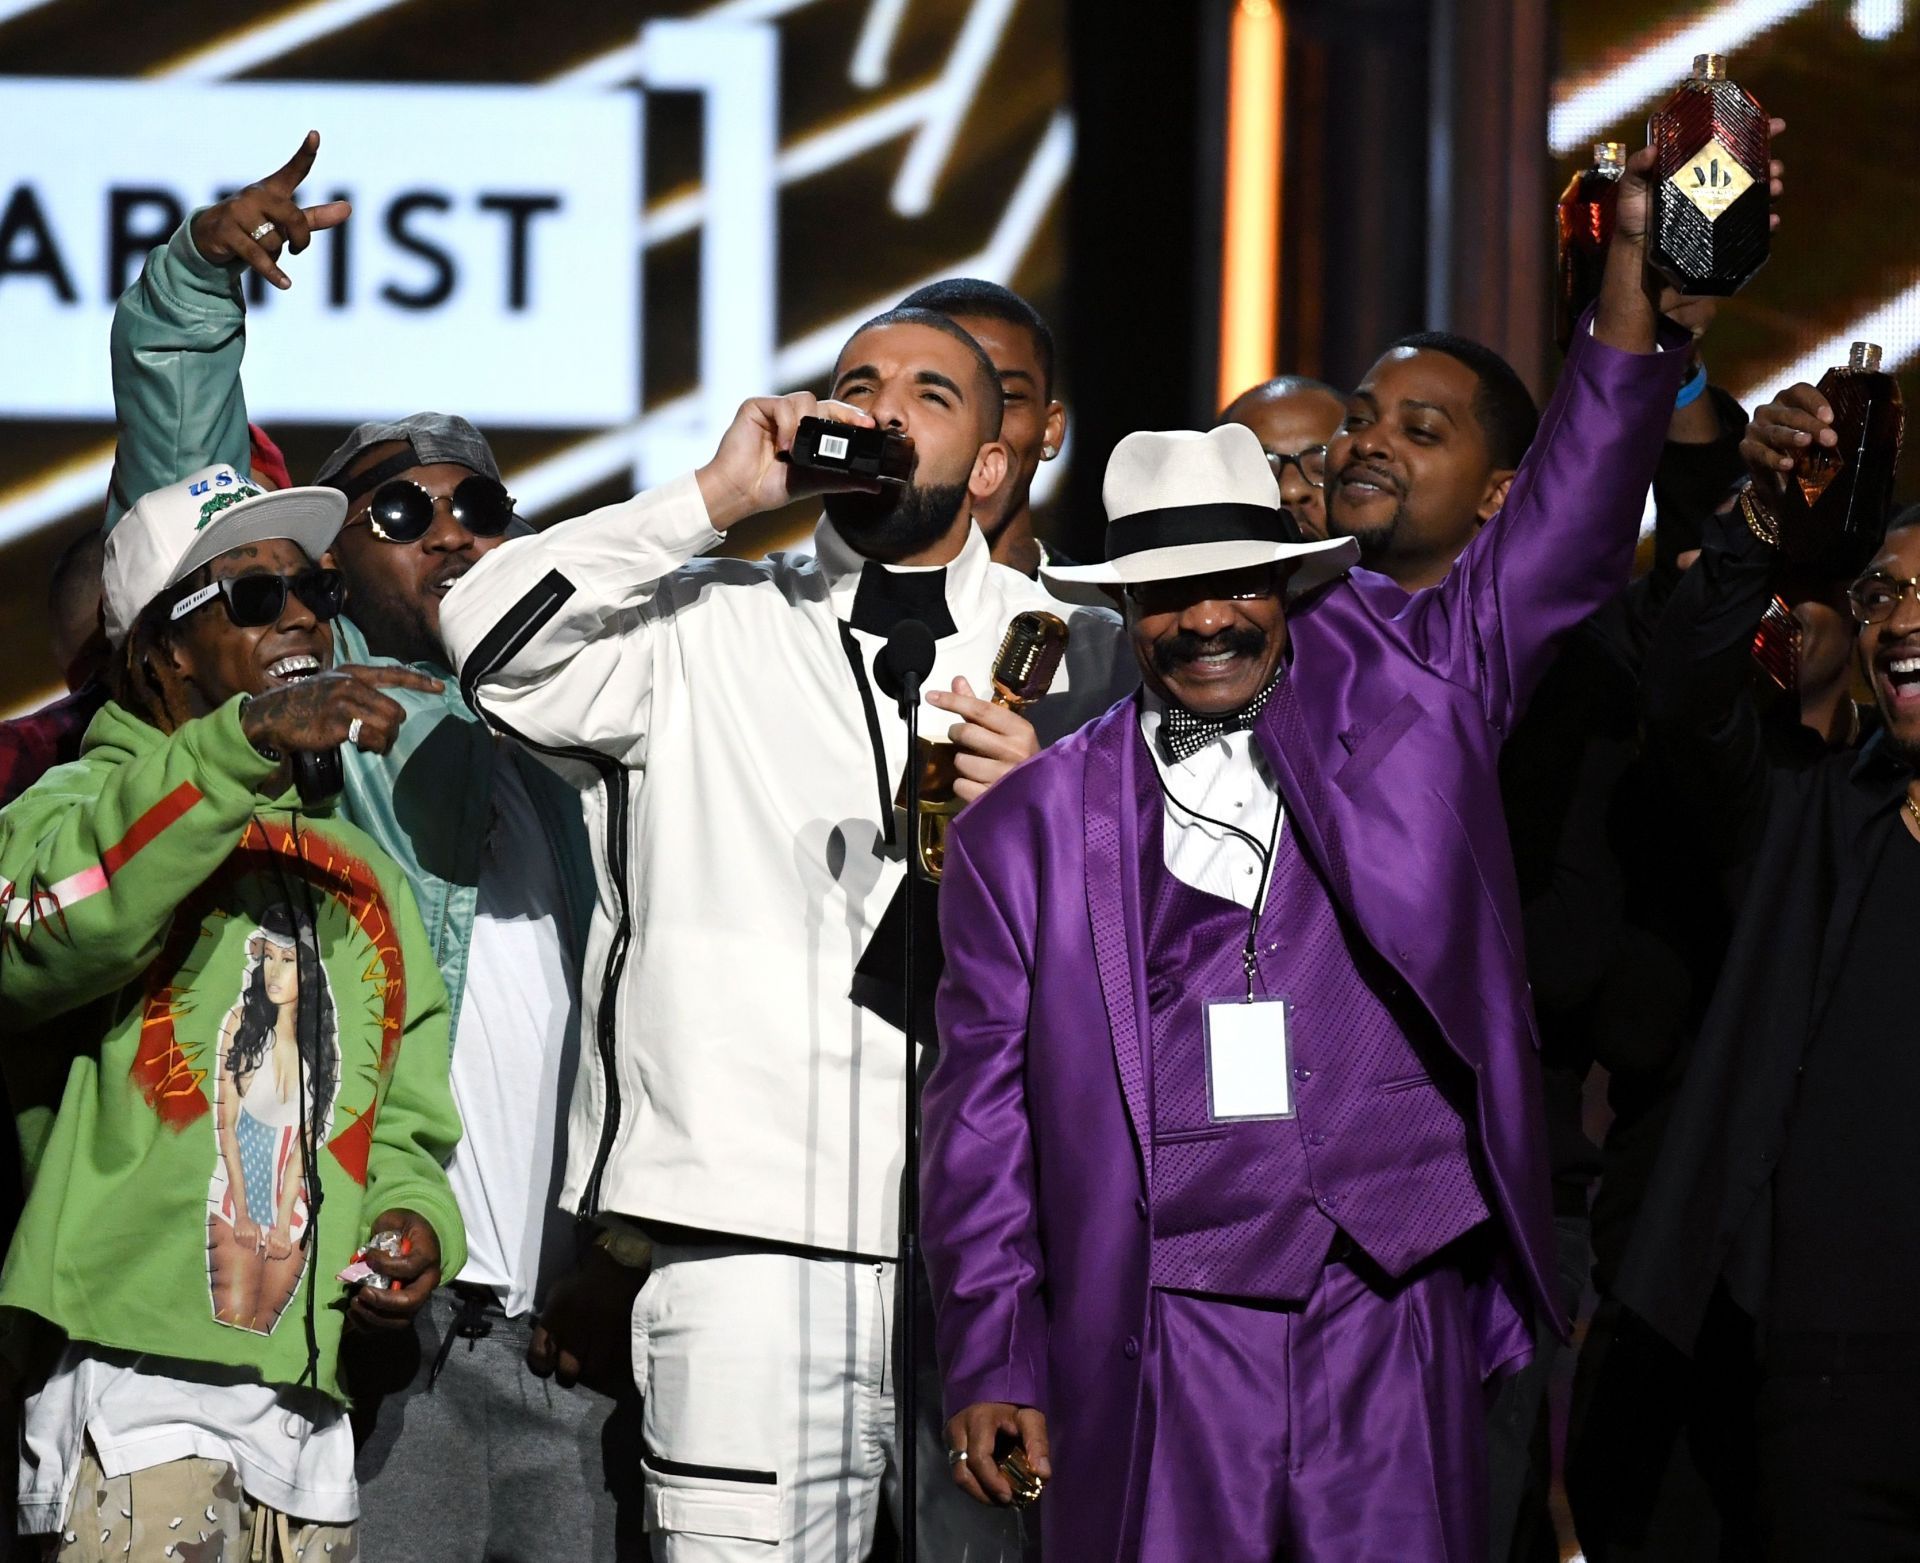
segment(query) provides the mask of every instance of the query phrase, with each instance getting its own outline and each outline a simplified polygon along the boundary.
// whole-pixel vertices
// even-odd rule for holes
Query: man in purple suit
[[[1657,316],[1645,275],[1646,155],[1623,178],[1604,291],[1504,502],[1440,585],[1411,597],[1377,575],[1341,576],[1352,542],[1300,543],[1256,439],[1241,427],[1123,440],[1107,471],[1108,564],[1046,571],[1056,591],[1121,595],[1146,689],[1014,772],[955,824],[942,889],[941,1057],[925,1093],[924,1217],[956,1479],[978,1498],[1008,1501],[994,1443],[1014,1439],[1050,1486],[1039,1507],[1052,1555],[1076,1560],[1484,1562],[1484,1380],[1526,1357],[1531,1310],[1552,1306],[1554,1263],[1540,1086],[1496,757],[1558,640],[1626,581],[1642,504],[1685,359],[1656,352]]]

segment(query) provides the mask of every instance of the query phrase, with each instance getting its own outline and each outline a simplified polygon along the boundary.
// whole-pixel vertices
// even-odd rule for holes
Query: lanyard
[[[1194,820],[1212,825],[1240,839],[1256,856],[1261,866],[1261,879],[1251,906],[1247,939],[1242,958],[1246,984],[1246,1003],[1254,1003],[1257,971],[1257,944],[1259,923],[1269,890],[1279,834],[1284,812],[1277,797],[1273,830],[1268,844],[1264,847],[1253,835],[1228,822],[1203,813],[1186,804],[1172,792],[1158,763],[1148,755],[1165,800]]]

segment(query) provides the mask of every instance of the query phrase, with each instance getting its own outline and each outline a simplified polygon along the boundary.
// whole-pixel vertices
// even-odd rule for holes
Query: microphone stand
[[[896,1382],[896,1409],[903,1491],[901,1541],[903,1563],[917,1563],[917,1474],[918,1470],[917,1317],[920,1211],[919,1182],[921,1111],[917,1077],[918,1047],[915,923],[919,874],[913,845],[918,828],[920,769],[918,762],[920,684],[916,679],[901,693],[907,728],[907,744],[904,918],[905,1137],[901,1224],[900,1302],[901,1314],[901,1363]]]
[[[915,917],[919,886],[913,845],[918,827],[921,781],[918,759],[919,710],[922,683],[932,668],[936,651],[933,633],[920,620],[905,620],[894,627],[875,667],[883,690],[896,698],[907,729],[906,804],[903,965],[905,1057],[905,1137],[900,1226],[900,1256],[896,1281],[900,1352],[895,1379],[896,1426],[903,1495],[900,1538],[903,1563],[916,1563],[918,1457],[917,1328],[920,1216],[919,1168],[922,1114],[917,1081],[918,1047]]]

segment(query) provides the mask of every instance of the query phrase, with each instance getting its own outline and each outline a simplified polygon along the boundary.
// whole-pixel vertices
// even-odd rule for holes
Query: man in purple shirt
[[[941,1057],[927,1087],[923,1201],[956,1481],[982,1500],[1008,1501],[995,1443],[1016,1442],[1051,1489],[1039,1504],[1048,1547],[1079,1560],[1484,1559],[1484,1379],[1526,1358],[1531,1312],[1552,1306],[1554,1262],[1539,1075],[1496,757],[1559,640],[1626,581],[1641,509],[1685,359],[1655,350],[1659,323],[1645,271],[1646,154],[1623,178],[1605,288],[1505,499],[1437,587],[1412,595],[1374,574],[1337,575],[1353,544],[1299,542],[1256,439],[1235,425],[1202,435],[1132,435],[1107,473],[1108,564],[1045,571],[1058,593],[1106,589],[1123,600],[1145,691],[1016,771],[956,824],[942,887]]]

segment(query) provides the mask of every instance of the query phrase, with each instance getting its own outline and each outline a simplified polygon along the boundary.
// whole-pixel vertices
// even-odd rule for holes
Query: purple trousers
[[[1313,1297],[1304,1305],[1251,1304],[1184,1293],[1155,1292],[1144,1394],[1153,1440],[1147,1459],[1140,1559],[1154,1563],[1485,1563],[1486,1407],[1467,1285],[1459,1269],[1440,1261],[1395,1284],[1340,1263],[1329,1264]]]

